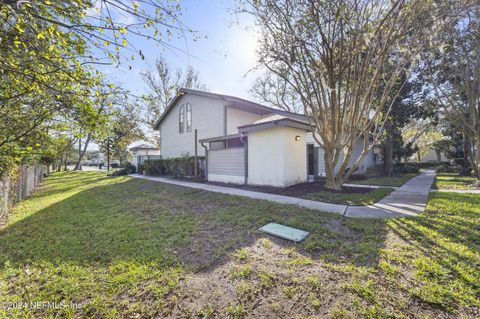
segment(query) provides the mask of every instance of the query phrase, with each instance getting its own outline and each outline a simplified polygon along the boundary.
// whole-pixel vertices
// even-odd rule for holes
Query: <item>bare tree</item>
[[[201,82],[199,74],[196,70],[191,67],[188,67],[185,72],[180,69],[172,70],[164,58],[160,57],[156,61],[154,69],[150,69],[142,73],[143,78],[150,90],[150,93],[144,96],[145,108],[144,122],[151,127],[153,127],[167,107],[170,102],[175,96],[180,88],[187,88],[199,90],[207,90],[206,86]]]
[[[254,1],[246,0],[246,10],[254,15],[261,31],[259,55],[260,61],[268,70],[287,82],[298,95],[309,118],[315,140],[325,152],[326,187],[338,190],[361,163],[378,139],[389,110],[387,103],[399,93],[396,83],[402,74],[407,74],[430,39],[438,30],[440,8],[430,1],[416,0],[379,0],[373,1],[351,0],[268,0]],[[352,158],[353,148],[360,139],[364,147],[358,158]],[[387,62],[396,61],[393,70]]]
[[[266,72],[263,76],[257,78],[249,90],[252,95],[262,103],[265,103],[275,108],[296,113],[303,113],[303,106],[298,95],[287,82],[283,79],[270,72]]]
[[[463,5],[458,11],[456,16],[447,27],[448,32],[445,32],[438,58],[431,63],[431,82],[443,107],[446,118],[464,134],[466,140],[470,141],[468,149],[466,149],[467,157],[476,177],[480,180],[480,4],[476,1],[471,1]]]

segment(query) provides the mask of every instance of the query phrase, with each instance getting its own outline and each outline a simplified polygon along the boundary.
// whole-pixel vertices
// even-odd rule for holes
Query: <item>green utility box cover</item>
[[[291,227],[275,223],[272,222],[260,228],[259,230],[264,232],[278,237],[296,242],[301,242],[310,234],[306,231],[305,231]]]

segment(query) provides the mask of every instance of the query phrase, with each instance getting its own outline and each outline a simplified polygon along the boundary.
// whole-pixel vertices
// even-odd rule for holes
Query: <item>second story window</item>
[[[184,133],[184,129],[185,115],[185,108],[183,104],[180,108],[179,113],[179,133]]]
[[[186,106],[186,130],[187,132],[191,132],[192,130],[192,108],[191,104],[187,103]]]

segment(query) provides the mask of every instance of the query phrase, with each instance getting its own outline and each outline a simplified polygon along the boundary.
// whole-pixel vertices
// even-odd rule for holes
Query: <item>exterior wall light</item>
[[[296,137],[295,135],[295,141],[297,141],[297,142],[301,140],[301,137],[297,135]]]

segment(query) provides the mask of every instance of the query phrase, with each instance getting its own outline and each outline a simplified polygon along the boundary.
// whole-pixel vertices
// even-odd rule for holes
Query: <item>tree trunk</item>
[[[75,166],[74,170],[81,170],[81,163],[84,156],[86,152],[88,146],[91,139],[91,135],[90,132],[87,136],[87,138],[84,144],[83,150],[79,153],[79,158]]]
[[[475,146],[472,152],[475,154],[473,154],[474,162],[474,167],[473,169],[475,176],[479,181],[480,177],[480,141],[478,141],[474,144]]]
[[[469,137],[465,134],[463,134],[463,158],[462,169],[460,175],[463,176],[467,176],[471,175],[471,165],[470,161],[471,157],[471,145]]]
[[[335,177],[335,166],[333,162],[334,162],[334,154],[335,150],[331,148],[324,148],[324,158],[325,168],[326,178],[326,182],[325,186],[330,189],[335,190],[341,190],[342,186],[337,184],[337,181]]]
[[[435,149],[437,159],[437,163],[441,163],[441,151],[437,149]]]
[[[387,132],[388,135],[387,135],[384,147],[384,174],[389,177],[392,177],[394,172],[393,161],[393,139],[392,135]]]

